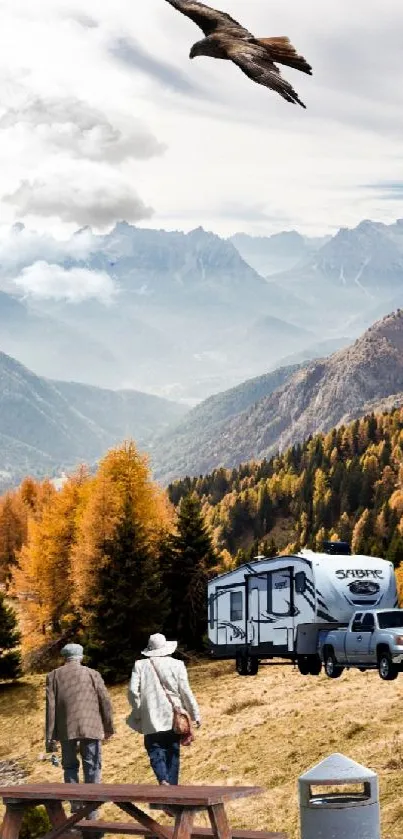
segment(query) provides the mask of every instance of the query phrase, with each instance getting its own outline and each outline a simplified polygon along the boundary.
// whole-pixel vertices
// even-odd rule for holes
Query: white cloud
[[[123,178],[102,168],[97,169],[88,167],[80,172],[73,169],[70,178],[67,173],[59,176],[52,174],[47,178],[30,181],[24,180],[13,193],[3,196],[4,201],[15,206],[19,217],[56,218],[66,223],[80,226],[93,225],[100,229],[109,227],[117,220],[125,220],[132,222],[150,218],[153,212],[151,208],[146,206],[134,191],[130,183]]]
[[[382,191],[365,189],[361,185],[394,182],[401,179],[401,138],[403,130],[403,88],[400,84],[403,5],[400,0],[333,0],[325,6],[318,0],[218,0],[213,4],[229,12],[259,37],[286,33],[314,67],[313,78],[283,68],[307,106],[307,111],[288,105],[273,93],[253,84],[234,65],[205,58],[188,61],[189,48],[201,35],[197,27],[162,0],[133,4],[133,0],[86,0],[84,17],[78,0],[42,0],[38,5],[29,0],[2,0],[0,17],[0,160],[3,196],[12,195],[18,201],[0,203],[4,224],[22,216],[39,229],[64,229],[75,223],[113,224],[128,207],[133,219],[153,226],[188,229],[198,223],[225,235],[240,229],[261,233],[292,226],[311,233],[353,224],[366,217],[388,221],[398,215],[397,200],[385,200]],[[156,210],[151,222],[146,207]]]
[[[12,284],[13,277],[20,272],[22,268],[38,261],[53,262],[62,262],[67,259],[84,260],[99,248],[99,244],[91,230],[85,228],[66,240],[58,240],[48,234],[43,234],[27,229],[19,222],[13,228],[2,231],[3,235],[0,239],[0,276],[2,280],[2,287],[7,288],[7,284]]]
[[[90,299],[96,299],[105,304],[110,303],[117,290],[111,278],[104,272],[97,272],[82,268],[75,268],[67,270],[61,266],[43,261],[38,261],[24,268],[14,280],[15,285],[23,291],[25,295],[38,299],[47,299],[60,300],[77,303]]]
[[[40,143],[48,145],[55,150],[65,151],[71,156],[91,160],[118,163],[131,158],[143,160],[162,154],[166,147],[161,143],[140,124],[133,120],[126,130],[119,129],[110,122],[103,113],[84,102],[73,98],[47,100],[37,97],[25,102],[21,107],[9,109],[0,119],[0,130],[25,128],[29,131],[35,130]]]

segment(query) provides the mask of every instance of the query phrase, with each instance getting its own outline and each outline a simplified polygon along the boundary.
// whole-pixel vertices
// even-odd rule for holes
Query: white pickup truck
[[[377,669],[382,680],[394,680],[403,669],[403,609],[375,609],[355,612],[347,628],[340,628],[333,630],[320,630],[318,640],[318,651],[326,673],[329,678],[336,678],[340,676],[345,668],[357,668],[362,671],[369,669]]]

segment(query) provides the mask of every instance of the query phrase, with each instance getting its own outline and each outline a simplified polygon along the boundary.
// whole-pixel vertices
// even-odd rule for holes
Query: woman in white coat
[[[201,722],[199,708],[189,684],[185,663],[171,657],[177,646],[176,642],[166,640],[165,636],[161,634],[150,635],[147,648],[142,653],[146,658],[136,662],[133,668],[129,690],[129,699],[132,710],[127,722],[132,729],[144,735],[145,747],[149,756],[151,766],[157,779],[160,784],[178,784],[180,763],[180,737],[172,730],[173,722],[173,705],[186,711],[199,728]]]

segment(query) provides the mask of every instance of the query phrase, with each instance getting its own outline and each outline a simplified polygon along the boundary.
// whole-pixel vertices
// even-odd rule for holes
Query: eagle
[[[192,20],[203,32],[205,37],[192,46],[189,56],[190,60],[201,55],[232,61],[252,80],[275,91],[288,102],[306,108],[289,82],[282,77],[276,63],[291,67],[312,76],[312,69],[303,56],[299,56],[288,37],[256,38],[228,14],[214,9],[196,0],[166,0],[170,5]]]

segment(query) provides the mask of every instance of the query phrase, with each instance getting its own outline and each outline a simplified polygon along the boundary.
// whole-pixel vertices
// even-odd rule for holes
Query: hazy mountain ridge
[[[47,377],[72,380],[99,385],[152,390],[160,395],[171,395],[195,401],[272,367],[286,350],[285,342],[268,340],[264,357],[255,346],[250,330],[263,315],[284,322],[284,334],[301,311],[302,300],[275,284],[270,284],[245,262],[231,243],[200,228],[189,233],[148,230],[120,222],[108,235],[96,236],[85,230],[79,231],[57,254],[54,245],[37,244],[52,261],[46,277],[58,266],[63,272],[63,281],[73,271],[83,271],[102,282],[107,278],[114,292],[108,299],[55,299],[30,293],[26,271],[35,259],[31,239],[24,255],[23,244],[27,235],[21,225],[13,229],[13,247],[17,258],[0,269],[1,282],[9,295],[13,287],[13,273],[18,275],[14,291],[26,319],[57,324],[56,335],[43,332],[42,348],[30,335],[25,339],[9,321],[13,337],[7,334],[5,350]],[[310,335],[296,329],[292,348],[298,351],[317,339],[315,331]],[[68,342],[72,347],[72,360],[63,348]],[[81,352],[74,356],[75,335]],[[103,359],[101,364],[96,361],[96,347]],[[22,300],[21,281],[26,294]]]
[[[142,448],[146,448],[157,434],[161,433],[172,422],[177,422],[186,410],[181,406],[144,393],[113,392],[67,383],[52,382],[38,377],[21,364],[0,351],[0,487],[13,484],[29,473],[37,476],[52,475],[61,469],[69,469],[81,462],[91,463],[100,457],[109,447],[120,442],[126,437],[134,437]]]
[[[249,380],[238,386],[220,394],[212,396],[191,410],[180,423],[164,436],[156,440],[152,450],[152,463],[156,477],[166,482],[178,476],[203,473],[209,468],[210,459],[215,451],[216,442],[220,439],[221,435],[225,436],[228,425],[234,417],[240,416],[263,398],[281,386],[299,369],[299,364],[281,368],[265,375]]]
[[[346,228],[341,229],[332,240],[325,244],[318,253],[313,256],[310,263],[315,270],[322,271],[337,287],[355,286],[364,291],[382,291],[386,282],[391,290],[400,287],[403,274],[403,220],[399,220],[392,225],[363,221],[353,231]]]
[[[163,480],[168,481],[185,474],[196,475],[221,466],[234,467],[247,460],[260,460],[286,448],[296,442],[302,442],[312,434],[325,431],[363,415],[369,410],[381,409],[392,398],[394,405],[399,404],[399,394],[403,392],[403,312],[399,310],[374,325],[350,347],[337,352],[329,358],[309,363],[288,376],[277,388],[222,424],[219,434],[209,441],[206,436],[198,438],[198,445],[185,450],[183,437],[178,435],[178,450],[175,445],[175,429],[171,433],[170,457],[164,456],[169,447],[154,450],[157,472]],[[192,422],[192,411],[185,420],[187,424]]]
[[[309,257],[311,253],[320,249],[331,237],[320,237],[314,238],[303,236],[295,230],[281,232],[268,236],[252,236],[242,233],[237,233],[229,239],[246,261],[257,271],[264,276],[288,270]]]
[[[270,282],[282,283],[283,288],[298,296],[302,296],[307,306],[307,325],[310,326],[309,307],[314,307],[317,319],[321,320],[330,333],[341,329],[343,324],[350,334],[368,327],[378,317],[382,317],[403,303],[403,220],[399,219],[391,225],[365,220],[352,229],[343,228],[306,260],[302,260],[289,270],[269,277]]]
[[[200,228],[187,233],[139,228],[123,222],[102,236],[83,228],[66,242],[30,233],[21,225],[14,225],[8,244],[0,242],[0,322],[3,350],[43,376],[104,387],[145,391],[194,404],[283,364],[317,357],[355,338],[375,320],[403,304],[403,221],[388,225],[366,220],[352,230],[341,229],[333,237],[310,239],[291,230],[271,237],[247,237],[240,234],[227,241]],[[240,242],[261,250],[265,258],[292,261],[291,266],[265,278],[242,258]]]
[[[56,376],[64,370],[75,369],[83,381],[90,380],[96,370],[102,367],[103,378],[109,380],[112,370],[116,369],[117,359],[112,348],[106,347],[104,343],[88,334],[84,323],[81,329],[78,320],[73,318],[71,324],[64,317],[59,317],[56,309],[50,313],[45,308],[38,308],[25,299],[19,299],[5,292],[0,292],[0,338],[2,351],[29,367],[35,367],[35,372],[40,371],[50,377]]]

